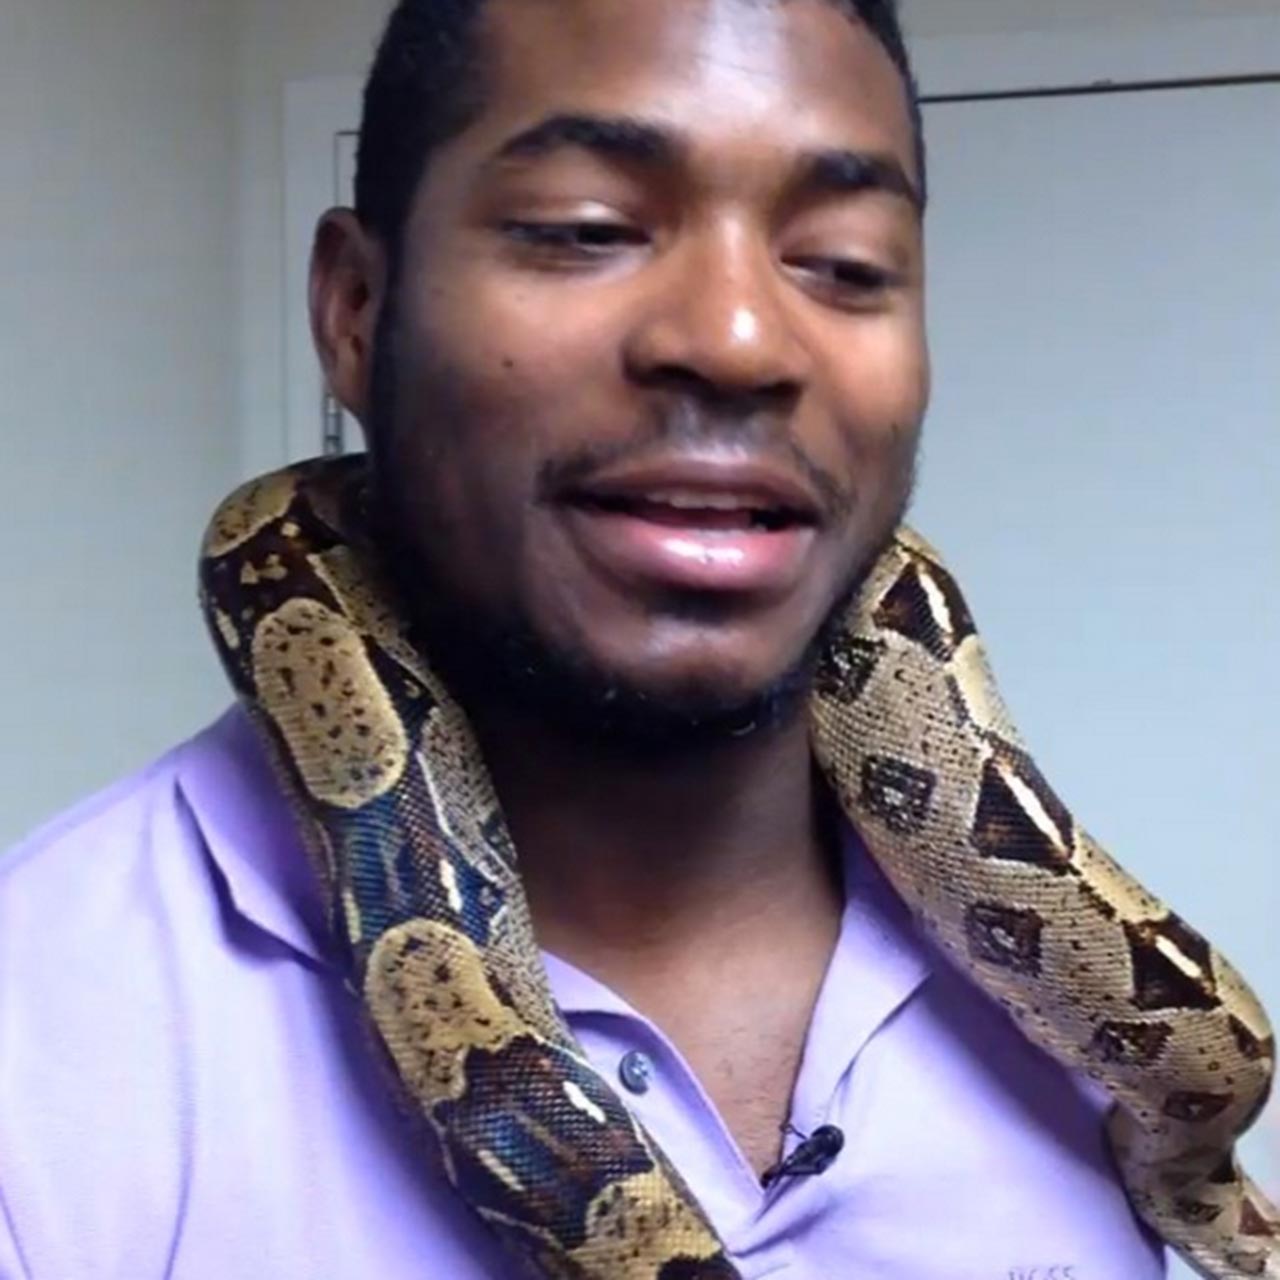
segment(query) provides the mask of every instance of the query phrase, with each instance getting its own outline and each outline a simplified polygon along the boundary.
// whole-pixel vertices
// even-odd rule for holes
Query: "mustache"
[[[791,436],[779,437],[776,421],[762,430],[750,421],[728,421],[724,415],[693,408],[663,412],[648,427],[621,439],[588,442],[543,460],[536,477],[536,494],[539,502],[552,502],[567,491],[582,487],[597,473],[624,463],[642,464],[679,446],[712,448],[763,462],[774,462],[799,474],[816,494],[827,517],[840,520],[852,511],[855,497]]]

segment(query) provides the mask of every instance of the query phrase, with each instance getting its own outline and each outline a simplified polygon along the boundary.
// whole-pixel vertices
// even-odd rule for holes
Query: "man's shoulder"
[[[70,970],[86,979],[95,969],[103,980],[128,957],[134,963],[174,962],[180,954],[221,951],[231,945],[227,921],[234,916],[307,956],[318,956],[317,925],[309,868],[285,799],[246,715],[235,709],[139,771],[57,817],[0,858],[0,998],[35,989],[47,995]]]
[[[121,887],[128,873],[162,852],[168,862],[181,862],[181,853],[199,845],[199,834],[181,795],[180,776],[187,754],[200,749],[211,730],[207,730],[175,747],[142,768],[71,807],[30,834],[9,852],[0,855],[0,916],[26,908],[37,910],[48,920],[67,919],[68,915],[89,907],[108,886]]]
[[[183,748],[177,747],[135,772],[79,802],[36,829],[9,851],[0,855],[0,903],[25,900],[32,896],[60,898],[63,909],[84,896],[86,882],[116,873],[124,861],[146,844],[160,822],[176,808],[178,759]]]
[[[244,1104],[244,1051],[260,1060],[263,1097],[285,1098],[298,1034],[320,1042],[330,1029],[314,969],[286,962],[308,942],[293,891],[295,849],[287,843],[285,802],[244,716],[225,718],[132,776],[56,818],[0,861],[0,1276],[20,1243],[33,1276],[156,1276],[168,1273],[170,1256],[187,1213],[198,1131],[205,1146],[219,1133],[224,1158],[205,1165],[204,1210],[230,1214],[228,1184],[221,1174],[267,1122]],[[270,947],[271,937],[288,940],[297,937],[291,951]],[[72,1217],[84,1230],[67,1233]]]
[[[79,1037],[71,1028],[94,1025],[100,997],[108,997],[122,1023],[130,1022],[130,1012],[158,999],[153,976],[171,968],[178,953],[211,946],[220,931],[218,893],[201,828],[183,794],[182,776],[191,751],[201,752],[207,734],[201,734],[52,820],[0,858],[0,1004],[12,1028],[20,1028],[31,1049],[41,1044],[47,1053],[70,1049]]]
[[[236,743],[227,739],[225,718],[136,773],[58,817],[0,859],[0,1073],[0,1130],[26,1137],[28,1153],[51,1141],[57,1113],[80,1109],[79,1091],[86,1094],[84,1123],[110,1131],[112,1117],[92,1111],[96,1091],[82,1089],[86,1062],[124,1097],[142,1085],[164,1092],[181,1073],[177,1066],[189,1054],[192,1019],[227,987],[238,963],[231,890],[213,852],[230,824],[223,811],[230,808],[247,828],[257,817],[230,785],[237,773]],[[257,771],[260,761],[243,757],[238,768]]]

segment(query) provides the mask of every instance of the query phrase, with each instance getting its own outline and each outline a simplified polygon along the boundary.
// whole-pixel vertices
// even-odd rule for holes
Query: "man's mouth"
[[[782,505],[763,505],[751,496],[691,491],[668,491],[658,490],[638,496],[584,495],[574,501],[585,510],[634,518],[674,528],[776,532],[803,525],[813,525],[813,519],[800,510]]]
[[[624,589],[651,589],[778,598],[794,590],[803,578],[819,528],[819,507],[803,484],[782,472],[732,459],[678,459],[665,464],[599,478],[593,483],[561,496],[568,527],[585,560]]]

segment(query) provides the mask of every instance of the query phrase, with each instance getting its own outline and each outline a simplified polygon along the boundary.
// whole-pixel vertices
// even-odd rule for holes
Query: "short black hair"
[[[383,242],[394,258],[398,257],[404,226],[432,151],[463,131],[484,106],[478,24],[486,0],[400,0],[386,25],[365,90],[355,186],[356,211],[363,225]],[[903,75],[913,120],[922,199],[925,179],[925,152],[919,96],[899,18],[897,0],[825,0],[863,23],[880,42]]]

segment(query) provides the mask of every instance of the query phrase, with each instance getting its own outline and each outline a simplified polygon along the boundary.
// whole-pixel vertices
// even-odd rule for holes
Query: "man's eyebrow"
[[[674,164],[681,150],[673,136],[654,124],[624,116],[603,116],[588,114],[559,114],[547,118],[507,140],[496,153],[495,160],[539,157],[564,147],[581,148],[609,158],[653,165]]]
[[[800,187],[832,194],[856,194],[866,192],[881,192],[906,199],[917,211],[923,212],[924,202],[922,194],[900,162],[891,154],[835,149],[816,153],[802,161]]]
[[[552,115],[508,139],[498,150],[494,160],[536,158],[566,147],[581,148],[610,159],[663,167],[675,166],[685,153],[685,147],[674,134],[648,121],[626,116],[610,116],[582,113],[565,113]],[[851,194],[879,191],[905,199],[920,212],[924,207],[923,196],[900,162],[892,154],[830,148],[802,157],[800,187],[833,194]]]

